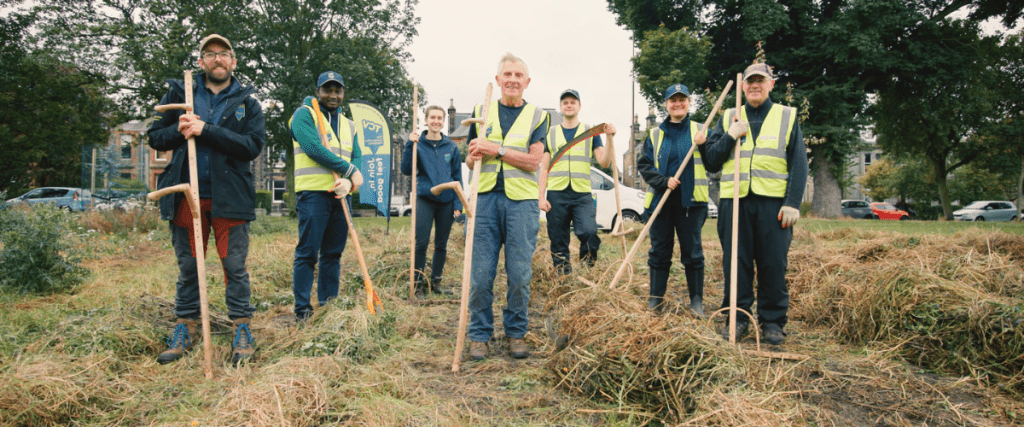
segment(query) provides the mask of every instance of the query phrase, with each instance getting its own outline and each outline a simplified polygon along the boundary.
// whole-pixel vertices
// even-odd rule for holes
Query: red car
[[[906,211],[897,209],[892,205],[888,203],[877,202],[870,204],[872,211],[879,219],[886,220],[909,220],[909,215]]]

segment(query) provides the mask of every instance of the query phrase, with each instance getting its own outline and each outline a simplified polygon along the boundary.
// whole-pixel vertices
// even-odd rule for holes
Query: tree
[[[936,21],[918,28],[917,37],[905,54],[912,65],[896,71],[893,79],[880,88],[876,117],[879,146],[887,152],[921,156],[930,161],[946,219],[952,219],[951,199],[946,177],[957,169],[970,163],[984,151],[986,139],[977,133],[995,112],[994,108],[996,95],[992,88],[997,78],[998,40],[994,37],[979,37],[978,24],[967,21]]]
[[[34,18],[31,14],[14,13],[0,20],[0,121],[0,146],[5,154],[0,157],[0,190],[16,196],[32,186],[80,186],[81,154],[83,146],[104,144],[109,136],[106,130],[110,117],[104,114],[109,108],[104,76],[86,71],[51,56],[30,51],[24,43],[25,35]]]
[[[617,23],[630,29],[641,50],[637,58],[644,58],[643,41],[663,24],[669,33],[686,27],[693,28],[696,36],[711,43],[713,49],[704,57],[691,48],[679,54],[681,58],[704,62],[706,78],[682,68],[682,81],[697,88],[721,86],[723,81],[743,70],[755,56],[755,44],[762,40],[766,61],[775,68],[780,84],[792,83],[795,99],[807,99],[813,110],[802,126],[808,144],[815,185],[814,214],[821,217],[838,216],[839,191],[847,158],[859,148],[859,133],[869,121],[868,96],[890,81],[894,72],[915,66],[906,56],[921,32],[934,25],[947,22],[953,12],[968,11],[969,22],[979,22],[994,16],[1002,17],[1004,24],[1012,24],[1022,15],[1021,9],[1001,0],[831,0],[827,1],[809,0],[608,0],[610,10],[616,14]],[[675,71],[670,65],[660,68],[652,64],[642,69],[635,64],[634,71],[647,82],[657,82],[661,76]],[[640,84],[644,94],[658,90]]]
[[[867,196],[874,200],[883,200],[895,197],[903,201],[912,200],[919,203],[929,204],[937,199],[937,193],[930,165],[922,159],[917,157],[887,155],[880,160],[869,166],[858,181]]]
[[[169,2],[157,0],[44,0],[38,10],[44,18],[38,43],[86,68],[104,70],[111,74],[119,93],[120,107],[137,118],[150,113],[152,107],[166,90],[165,79],[182,79],[182,69],[196,69],[196,43],[206,34],[217,33],[230,39],[239,59],[235,74],[255,86],[265,103],[269,146],[274,152],[286,151],[290,166],[292,142],[287,124],[294,110],[300,106],[303,98],[314,94],[316,77],[323,71],[332,70],[342,73],[346,86],[346,100],[363,99],[382,107],[386,116],[401,129],[410,123],[411,84],[404,64],[411,60],[405,49],[416,34],[415,26],[419,20],[412,13],[417,0],[358,0],[341,2],[324,0],[230,0],[219,2],[184,0]]]

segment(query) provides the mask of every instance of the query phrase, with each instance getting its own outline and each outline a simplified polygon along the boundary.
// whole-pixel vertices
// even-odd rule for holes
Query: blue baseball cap
[[[331,71],[327,71],[320,75],[317,81],[317,88],[321,87],[325,84],[332,81],[338,83],[344,88],[345,86],[342,78],[340,74],[336,72]]]
[[[566,97],[567,96],[571,96],[575,98],[576,98],[579,102],[580,98],[578,91],[571,89],[565,89],[561,94],[559,99],[560,101]]]
[[[689,98],[690,96],[690,92],[689,88],[685,85],[681,84],[675,84],[668,87],[665,92],[664,100],[666,101],[672,96],[678,93],[682,93]]]

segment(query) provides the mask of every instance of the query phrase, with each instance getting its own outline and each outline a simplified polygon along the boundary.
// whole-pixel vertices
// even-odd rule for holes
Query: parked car
[[[390,216],[411,216],[412,209],[412,205],[406,202],[406,196],[397,195],[393,195],[391,199],[389,210],[390,210]]]
[[[998,201],[976,201],[953,213],[954,220],[963,221],[1012,221],[1017,220],[1017,209],[1012,202]]]
[[[877,216],[872,209],[868,202],[860,200],[841,200],[841,212],[842,216],[860,219],[877,219]]]
[[[599,230],[611,230],[618,215],[616,204],[613,179],[600,170],[592,167],[590,177],[591,177],[592,195],[596,201],[597,206],[596,213],[596,222]],[[641,221],[641,215],[643,211],[645,192],[637,189],[625,186],[620,184],[621,205],[623,218],[627,221]]]
[[[41,187],[30,191],[18,197],[6,201],[4,205],[13,205],[24,203],[31,205],[43,203],[49,203],[60,209],[67,211],[79,212],[88,208],[91,200],[91,194],[89,190],[77,188],[59,187]]]
[[[870,203],[872,212],[880,219],[885,220],[909,220],[909,216],[908,212],[895,208],[892,204],[881,202],[877,202],[875,203]]]
[[[710,218],[718,218],[719,212],[718,214],[718,209],[714,202],[714,201],[709,200],[708,203],[708,213],[707,217]]]

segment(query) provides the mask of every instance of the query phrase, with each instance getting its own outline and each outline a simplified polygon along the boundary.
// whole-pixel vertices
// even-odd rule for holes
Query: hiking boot
[[[510,340],[509,351],[511,356],[516,359],[521,359],[529,357],[529,349],[523,338],[514,338]]]
[[[232,364],[236,366],[252,357],[255,351],[253,346],[254,342],[252,336],[249,323],[250,318],[238,318],[233,320],[233,332],[234,338],[232,344]]]
[[[762,334],[765,342],[771,345],[781,345],[785,340],[785,334],[781,326],[775,323],[767,323],[762,326]]]
[[[313,310],[306,310],[296,314],[296,323],[301,325],[307,322],[311,318],[313,314]]]
[[[164,364],[176,361],[183,356],[185,352],[191,350],[194,344],[199,338],[197,319],[178,318],[176,325],[168,339],[167,342],[169,348],[158,356],[157,363]]]
[[[486,359],[488,355],[488,344],[484,342],[471,341],[470,348],[470,356],[472,360],[478,361]]]
[[[414,293],[416,299],[424,299],[427,287],[425,283],[422,279],[415,280]]]
[[[737,320],[735,328],[735,337],[737,341],[747,334],[749,325],[748,321],[743,321]],[[729,329],[727,324],[721,331],[722,336],[727,342],[729,339]]]
[[[454,295],[454,291],[449,289],[441,287],[441,278],[440,277],[436,278],[432,278],[430,282],[430,291],[435,294],[446,296],[450,296]]]

